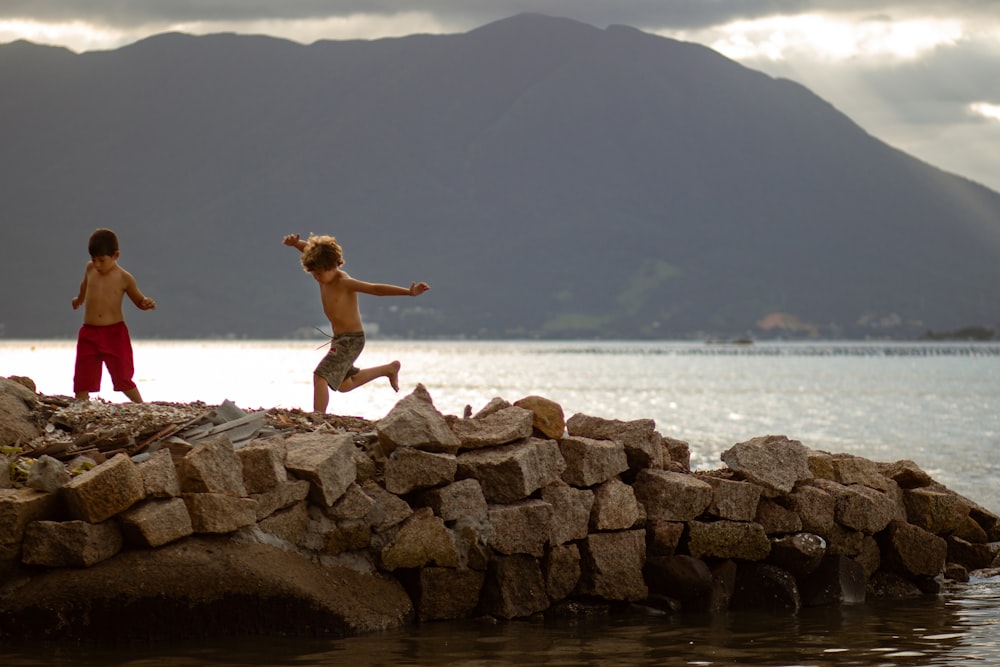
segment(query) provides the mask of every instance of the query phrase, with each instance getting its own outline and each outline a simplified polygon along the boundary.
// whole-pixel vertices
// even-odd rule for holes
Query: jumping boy
[[[132,378],[134,373],[132,348],[129,333],[123,317],[122,302],[126,294],[139,310],[155,310],[156,303],[140,291],[132,275],[118,265],[119,251],[118,239],[113,231],[102,228],[94,231],[89,240],[88,248],[91,259],[87,264],[78,295],[72,301],[73,310],[85,304],[84,321],[78,335],[74,382],[75,397],[79,400],[88,400],[90,391],[99,391],[103,364],[107,366],[115,391],[121,391],[133,402],[142,403],[141,395]]]
[[[399,361],[361,370],[353,365],[363,349],[365,339],[358,301],[358,293],[380,296],[418,296],[430,288],[425,282],[411,283],[409,288],[387,284],[368,283],[353,278],[340,268],[344,263],[342,248],[333,236],[312,236],[303,241],[297,233],[284,237],[283,243],[300,250],[303,269],[312,275],[319,284],[323,310],[331,325],[333,333],[329,351],[316,368],[313,377],[314,393],[313,412],[325,413],[329,400],[329,388],[345,393],[380,377],[386,377],[394,390],[398,391]]]

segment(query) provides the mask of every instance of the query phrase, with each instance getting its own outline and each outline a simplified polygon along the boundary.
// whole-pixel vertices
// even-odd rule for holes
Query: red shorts
[[[132,379],[134,373],[132,348],[128,329],[124,321],[115,324],[103,326],[84,324],[79,331],[78,337],[74,381],[74,392],[95,392],[100,390],[102,371],[102,364],[106,365],[113,382],[113,388],[117,391],[126,391],[136,387]]]

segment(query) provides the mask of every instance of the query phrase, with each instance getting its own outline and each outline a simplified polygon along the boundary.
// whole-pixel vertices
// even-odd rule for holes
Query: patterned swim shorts
[[[332,389],[336,390],[345,379],[358,373],[361,370],[352,364],[358,358],[365,344],[365,336],[363,332],[351,332],[335,335],[332,340],[330,349],[315,369],[315,374],[324,378]]]

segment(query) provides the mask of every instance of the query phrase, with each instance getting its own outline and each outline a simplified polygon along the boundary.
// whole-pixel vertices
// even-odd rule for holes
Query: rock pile
[[[83,636],[103,623],[157,614],[175,634],[245,632],[354,633],[424,621],[487,615],[508,620],[581,604],[634,603],[672,611],[719,611],[736,608],[783,609],[936,593],[946,579],[967,580],[969,571],[1000,567],[1000,517],[938,484],[912,462],[879,463],[855,456],[816,451],[783,436],[765,436],[736,444],[723,454],[724,469],[692,473],[687,443],[659,435],[652,420],[621,421],[580,414],[565,419],[561,406],[542,397],[492,401],[476,414],[460,418],[439,413],[425,387],[419,386],[380,421],[355,431],[280,414],[265,424],[255,412],[184,425],[203,435],[194,445],[172,433],[151,441],[139,452],[119,451],[85,469],[39,454],[30,467],[30,482],[22,485],[1,478],[0,490],[0,636]],[[0,431],[9,446],[32,436],[31,421],[43,400],[0,379],[0,396],[15,396]]]

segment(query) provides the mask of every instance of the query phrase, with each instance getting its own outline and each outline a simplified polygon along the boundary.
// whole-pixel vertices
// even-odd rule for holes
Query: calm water
[[[331,399],[330,412],[378,419],[419,382],[426,386],[440,412],[460,415],[466,404],[476,410],[497,395],[511,401],[535,393],[559,402],[569,416],[577,412],[618,419],[653,418],[660,433],[689,441],[695,468],[719,468],[721,452],[736,442],[767,433],[788,435],[813,448],[883,460],[912,459],[940,481],[996,513],[1000,505],[1000,344],[760,343],[749,346],[706,345],[701,343],[563,342],[370,342],[358,363],[364,367],[401,359],[400,394],[393,393],[384,380]],[[917,604],[876,604],[806,611],[794,616],[651,617],[639,613],[566,622],[487,624],[432,624],[399,633],[334,641],[240,640],[121,652],[81,651],[62,646],[0,653],[0,663],[15,665],[215,665],[442,664],[495,665],[519,663],[558,665],[623,664],[708,665],[949,665],[971,660],[1000,665],[1000,580],[979,579]],[[136,342],[136,379],[146,400],[218,403],[227,398],[244,407],[311,407],[311,371],[322,354],[315,342],[140,342]],[[71,394],[74,343],[0,341],[0,375],[32,376],[43,394]],[[104,399],[120,402],[105,375]]]

